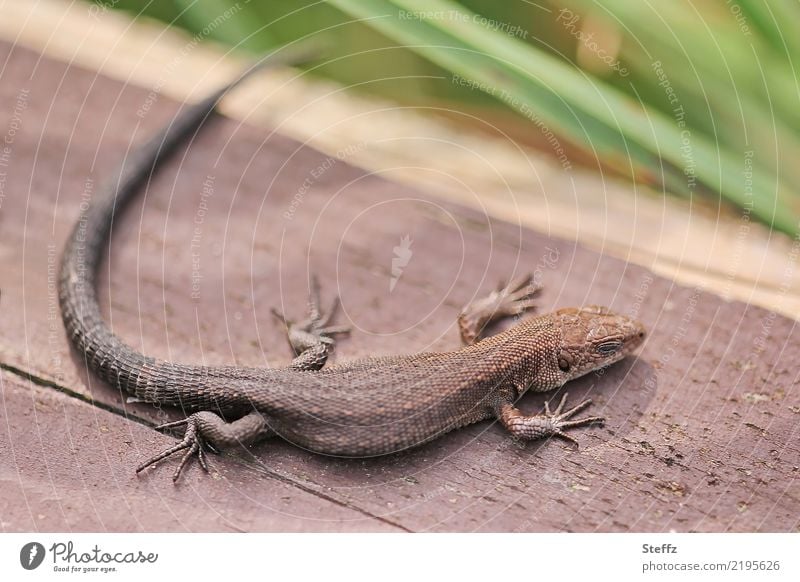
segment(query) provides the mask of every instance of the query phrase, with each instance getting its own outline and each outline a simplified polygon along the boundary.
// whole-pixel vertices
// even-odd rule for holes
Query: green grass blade
[[[741,155],[720,148],[711,140],[691,133],[690,128],[680,126],[664,114],[649,109],[608,84],[592,78],[568,64],[512,37],[477,24],[473,14],[449,0],[377,0],[369,2],[354,0],[328,0],[332,4],[354,16],[370,19],[370,25],[447,69],[469,80],[534,121],[545,123],[575,143],[588,145],[603,160],[631,164],[641,172],[642,165],[659,178],[674,184],[674,176],[661,176],[662,162],[689,173],[689,189],[693,176],[732,202],[743,207],[776,228],[794,233],[800,218],[800,204],[767,172],[753,167],[752,180],[759,195],[755,196],[740,187],[746,167]],[[436,13],[447,15],[439,18],[416,18],[407,15]]]

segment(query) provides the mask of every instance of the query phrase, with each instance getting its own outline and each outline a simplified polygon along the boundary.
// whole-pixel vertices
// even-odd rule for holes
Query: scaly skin
[[[298,356],[286,370],[184,365],[158,360],[136,352],[111,332],[102,318],[96,295],[96,273],[107,245],[113,217],[137,191],[156,167],[212,116],[216,102],[247,75],[198,104],[188,107],[167,129],[140,150],[124,169],[98,192],[78,222],[63,254],[60,287],[61,310],[68,336],[94,372],[105,381],[148,402],[181,407],[196,412],[184,420],[163,427],[187,426],[183,441],[140,465],[139,471],[179,451],[185,451],[174,479],[194,454],[204,469],[208,469],[203,444],[224,448],[275,435],[318,453],[345,456],[371,456],[388,454],[425,443],[453,429],[495,417],[515,436],[527,440],[555,435],[572,440],[563,430],[602,421],[600,417],[569,419],[590,404],[588,400],[563,413],[564,398],[555,412],[525,417],[513,405],[525,391],[550,391],[577,377],[620,360],[632,352],[644,339],[644,328],[639,323],[601,307],[569,308],[525,320],[505,332],[480,340],[483,328],[494,319],[522,314],[533,306],[531,297],[539,290],[526,278],[519,279],[466,308],[458,320],[466,346],[456,351],[364,359],[323,368],[336,335],[348,330],[330,325],[333,308],[326,314],[321,313],[317,288],[312,291],[310,318],[298,324],[287,323],[290,341]]]

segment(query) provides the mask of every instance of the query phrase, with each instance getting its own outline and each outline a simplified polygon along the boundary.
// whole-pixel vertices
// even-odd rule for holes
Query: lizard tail
[[[59,298],[63,321],[69,338],[90,367],[111,384],[132,393],[139,395],[147,381],[137,369],[153,365],[155,360],[144,356],[128,346],[112,332],[103,319],[97,299],[96,282],[100,262],[107,249],[114,218],[146,183],[161,164],[183,144],[199,131],[224,96],[255,73],[267,67],[298,64],[314,58],[319,54],[320,46],[318,42],[306,42],[292,47],[284,47],[258,60],[232,81],[197,103],[185,106],[171,123],[128,157],[111,179],[98,189],[82,210],[78,221],[67,242],[62,256],[59,286]],[[147,393],[148,399],[155,396]]]

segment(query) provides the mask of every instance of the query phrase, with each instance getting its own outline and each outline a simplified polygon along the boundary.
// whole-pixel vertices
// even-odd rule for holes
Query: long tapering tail
[[[315,58],[319,53],[319,44],[306,42],[294,47],[285,47],[264,57],[249,67],[237,78],[198,103],[185,106],[169,125],[132,154],[113,177],[95,192],[83,211],[67,242],[62,256],[59,293],[63,321],[69,338],[90,367],[105,380],[131,393],[141,393],[143,379],[133,372],[155,362],[132,349],[113,333],[103,320],[97,298],[96,283],[97,273],[103,254],[107,249],[114,218],[143,186],[160,164],[201,128],[224,96],[259,70],[275,65],[295,65]]]

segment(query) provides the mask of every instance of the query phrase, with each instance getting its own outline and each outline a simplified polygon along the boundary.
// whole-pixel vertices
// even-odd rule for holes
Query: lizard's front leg
[[[604,423],[604,418],[595,416],[571,420],[574,415],[588,407],[592,402],[589,398],[567,411],[563,411],[567,398],[566,392],[555,411],[550,411],[549,405],[546,401],[544,414],[536,415],[525,415],[520,412],[509,399],[499,401],[494,407],[494,413],[507,430],[514,436],[520,439],[531,440],[555,436],[568,440],[577,446],[578,442],[564,431],[568,429],[598,423]]]
[[[525,275],[512,280],[506,285],[500,284],[497,289],[485,297],[472,302],[463,309],[458,318],[459,329],[464,345],[471,345],[483,337],[486,326],[491,323],[504,318],[520,315],[535,307],[534,296],[541,290],[541,286],[534,283],[532,275]]]

